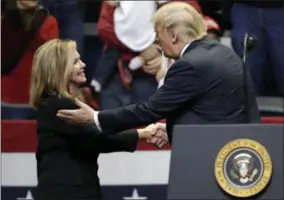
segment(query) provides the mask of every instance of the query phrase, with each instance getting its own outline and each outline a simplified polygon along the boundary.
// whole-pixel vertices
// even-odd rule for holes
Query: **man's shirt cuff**
[[[94,120],[95,124],[99,130],[100,131],[102,131],[98,118],[98,116],[99,112],[95,112],[94,115]]]

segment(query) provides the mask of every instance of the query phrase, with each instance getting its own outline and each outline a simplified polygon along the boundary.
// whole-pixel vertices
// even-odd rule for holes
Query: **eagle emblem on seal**
[[[254,178],[258,173],[258,170],[254,165],[255,160],[254,157],[247,153],[241,153],[237,155],[232,159],[232,164],[233,168],[230,170],[230,174],[233,179],[237,179],[239,180],[241,184],[246,184],[250,182],[253,182]]]

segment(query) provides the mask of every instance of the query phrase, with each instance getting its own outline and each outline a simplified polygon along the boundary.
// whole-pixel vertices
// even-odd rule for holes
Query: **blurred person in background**
[[[270,81],[265,83],[266,78],[276,82],[277,87],[275,95],[284,96],[284,21],[284,0],[273,0],[251,1],[234,2],[231,12],[232,29],[231,36],[233,49],[241,56],[243,56],[243,41],[246,33],[247,33],[256,40],[254,45],[248,53],[247,66],[249,69],[252,77],[257,95],[265,95],[271,92],[265,90],[267,84],[271,85]],[[267,77],[267,75],[271,75],[271,77]],[[268,89],[273,91],[273,88]]]
[[[81,1],[79,0],[39,0],[40,2],[50,13],[52,15],[57,19],[59,27],[59,38],[62,39],[68,39],[76,41],[78,48],[79,53],[83,56],[84,54],[84,25],[81,8]]]
[[[66,41],[57,39],[49,41],[40,47],[35,54],[33,63],[30,93],[30,101],[32,106],[37,109],[37,120],[38,144],[36,153],[38,184],[34,196],[36,200],[99,200],[103,199],[98,174],[98,165],[97,160],[100,153],[106,153],[122,151],[131,152],[135,151],[139,139],[147,141],[161,147],[167,143],[167,136],[165,130],[165,126],[161,124],[150,125],[145,128],[141,128],[136,130],[129,130],[113,135],[102,134],[96,129],[95,125],[75,125],[59,119],[56,114],[59,109],[74,109],[78,108],[74,102],[78,94],[79,86],[87,80],[84,71],[85,65],[81,60],[74,41]]]
[[[151,22],[151,18],[157,7],[157,2],[153,1],[126,1],[120,2],[108,1],[104,1],[102,5],[101,12],[98,24],[98,33],[105,45],[99,61],[96,68],[91,85],[99,94],[100,109],[103,110],[131,104],[138,101],[147,99],[150,95],[154,93],[157,87],[157,82],[153,74],[159,69],[161,61],[161,56],[158,46],[154,44],[155,38],[153,26]],[[134,57],[139,55],[140,51],[144,51],[149,55],[153,55],[151,64],[145,62],[144,66],[139,66],[134,69],[130,69],[129,64]]]
[[[208,16],[204,16],[205,26],[206,24],[207,30],[207,36],[205,36],[209,39],[213,39],[219,42],[220,42],[220,39],[222,35],[221,32],[219,24],[213,19],[212,18]]]
[[[7,0],[2,0],[1,3],[1,13],[3,13],[5,9],[7,4]]]
[[[32,61],[34,53],[38,47],[51,39],[58,38],[58,26],[55,18],[48,14],[48,11],[39,5],[37,0],[8,0],[5,9],[1,19],[1,98],[1,106],[2,110],[1,115],[3,119],[33,119],[35,112],[28,104],[29,100],[29,91],[31,71]]]
[[[165,73],[161,65],[162,61],[159,46],[155,44],[155,34],[151,20],[152,17],[157,8],[169,2],[170,1],[127,1],[123,2],[111,1],[104,1],[101,9],[101,13],[98,25],[98,34],[105,44],[105,46],[98,64],[92,81],[92,85],[96,91],[100,92],[100,109],[104,110],[145,100],[156,90],[158,83]],[[200,8],[197,1],[186,1],[193,5],[200,12]]]

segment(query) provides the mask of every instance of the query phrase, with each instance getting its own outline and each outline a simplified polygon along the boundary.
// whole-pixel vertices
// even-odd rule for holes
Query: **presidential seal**
[[[272,164],[271,159],[267,151],[264,146],[257,142],[253,140],[247,139],[237,139],[227,144],[221,149],[216,158],[215,163],[215,176],[218,183],[221,188],[227,193],[235,197],[250,197],[255,195],[261,192],[268,184],[270,180],[272,173]]]

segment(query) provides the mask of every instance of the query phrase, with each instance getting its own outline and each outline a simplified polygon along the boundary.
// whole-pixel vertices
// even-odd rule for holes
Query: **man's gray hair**
[[[195,8],[188,4],[183,2],[173,2],[165,5],[158,10],[155,14],[153,18],[154,23],[156,28],[160,28],[169,33],[177,35],[179,42],[187,43],[189,39],[200,39],[205,36],[207,31],[205,23],[202,16]]]

